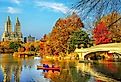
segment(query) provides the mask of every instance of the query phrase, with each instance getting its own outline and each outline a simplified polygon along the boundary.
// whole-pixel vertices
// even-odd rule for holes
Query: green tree
[[[9,47],[10,48],[14,50],[16,52],[17,52],[19,47],[21,47],[21,44],[17,42],[10,42]]]
[[[81,30],[77,31],[73,32],[73,33],[68,41],[68,45],[69,49],[68,48],[69,53],[74,51],[76,47],[81,48],[85,48],[89,47],[93,45],[91,41],[92,41],[89,37],[89,35],[84,31],[80,29]]]

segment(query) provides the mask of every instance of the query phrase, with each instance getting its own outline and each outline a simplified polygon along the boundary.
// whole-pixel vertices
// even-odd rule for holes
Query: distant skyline
[[[30,35],[34,36],[38,39],[39,39],[45,34],[49,33],[52,29],[55,23],[59,18],[63,18],[67,16],[68,11],[71,9],[72,5],[73,4],[77,2],[79,0],[0,0],[0,39],[1,37],[2,32],[3,34],[4,29],[4,25],[7,19],[7,16],[10,16],[12,23],[12,27],[14,27],[16,19],[16,17],[18,17],[21,23],[21,27],[23,35],[26,36]]]

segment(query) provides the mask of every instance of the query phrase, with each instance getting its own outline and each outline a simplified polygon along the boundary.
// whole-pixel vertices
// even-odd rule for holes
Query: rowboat
[[[46,68],[42,66],[37,66],[37,69],[48,70],[56,70],[54,71],[59,70],[61,69],[58,67],[52,67]]]

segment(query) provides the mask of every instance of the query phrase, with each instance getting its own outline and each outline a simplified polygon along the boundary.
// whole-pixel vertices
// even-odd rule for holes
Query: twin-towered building
[[[12,25],[10,17],[8,16],[7,20],[5,24],[4,31],[2,35],[2,41],[22,41],[22,37],[23,37],[21,30],[21,25],[19,20],[18,17],[17,17],[14,29],[14,31],[12,31]]]

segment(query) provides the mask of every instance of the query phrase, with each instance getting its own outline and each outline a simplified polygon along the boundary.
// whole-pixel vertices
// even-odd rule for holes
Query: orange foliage
[[[83,24],[80,19],[79,16],[74,13],[72,15],[64,19],[60,19],[58,20],[53,28],[51,33],[47,35],[44,36],[41,41],[43,42],[39,44],[41,45],[40,48],[41,48],[40,51],[43,55],[59,55],[60,53],[64,53],[64,55],[67,51],[68,45],[67,41],[68,43],[68,40],[70,37],[72,33],[73,32],[77,30],[81,30],[79,29],[83,27]]]
[[[25,50],[25,48],[24,47],[20,47],[19,49],[18,47],[18,52],[24,52]]]

